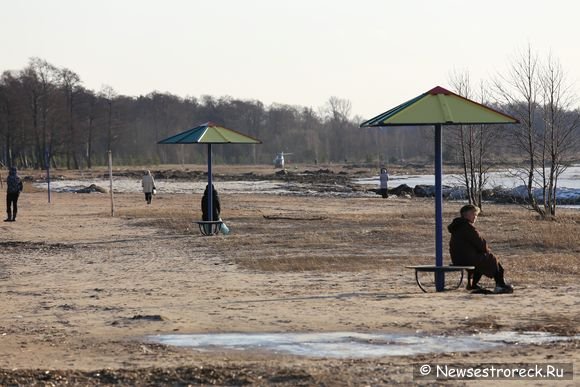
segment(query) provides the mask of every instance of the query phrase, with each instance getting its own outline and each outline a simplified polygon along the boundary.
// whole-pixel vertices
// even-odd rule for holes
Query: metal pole
[[[108,161],[109,173],[110,187],[109,192],[110,190],[111,210],[111,216],[114,217],[115,213],[114,203],[113,186],[112,162],[112,153],[110,149],[108,152]]]
[[[436,266],[443,266],[442,232],[442,124],[436,124],[435,129],[435,206],[436,234],[435,238],[436,248]],[[444,273],[437,271],[435,273],[436,291],[444,291]]]
[[[47,175],[47,186],[48,198],[48,203],[51,203],[51,198],[50,179],[50,154],[48,149],[46,149],[45,152],[46,165]]]
[[[213,221],[213,199],[212,176],[212,153],[211,144],[208,144],[207,154],[208,166],[208,209],[209,221]]]

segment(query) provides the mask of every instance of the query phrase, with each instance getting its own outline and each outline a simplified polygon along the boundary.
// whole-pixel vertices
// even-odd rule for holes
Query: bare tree
[[[483,204],[483,190],[487,180],[487,173],[491,166],[488,159],[489,150],[496,131],[494,127],[490,125],[459,125],[454,130],[455,136],[451,136],[457,146],[460,155],[463,171],[462,182],[465,187],[468,200],[470,204],[474,204],[481,208]],[[487,104],[487,92],[484,82],[480,83],[479,91],[477,93],[473,91],[469,73],[465,72],[453,72],[450,76],[450,83],[457,93],[465,98],[474,99],[479,99],[482,104]]]
[[[85,110],[86,112],[84,121],[85,123],[86,130],[84,138],[84,148],[85,159],[87,164],[87,168],[91,169],[93,165],[93,158],[94,136],[95,122],[97,114],[98,108],[98,100],[94,93],[88,90],[84,90],[82,94],[83,98],[85,101]]]
[[[537,123],[537,115],[539,108],[538,95],[540,91],[538,55],[530,46],[524,51],[520,52],[512,64],[508,74],[500,77],[493,82],[498,99],[511,110],[512,114],[520,121],[520,125],[514,126],[511,132],[511,136],[516,149],[524,153],[527,160],[527,166],[521,169],[518,173],[526,185],[528,203],[533,210],[545,217],[545,211],[538,204],[534,195],[534,186],[536,166],[537,141],[539,131]]]
[[[29,120],[35,143],[35,165],[39,168],[46,166],[51,160],[54,146],[57,135],[56,130],[58,125],[57,121],[60,117],[56,112],[55,105],[57,101],[55,94],[57,88],[58,70],[52,65],[46,61],[39,58],[31,58],[27,67],[22,71],[21,75],[23,88],[27,96],[27,109],[29,113]]]
[[[550,55],[542,65],[537,55],[529,46],[512,65],[511,73],[495,83],[498,94],[510,107],[521,123],[513,132],[514,143],[526,156],[528,163],[522,172],[525,177],[527,192],[527,204],[543,218],[553,218],[556,214],[557,192],[557,180],[572,160],[572,152],[578,137],[573,135],[578,129],[580,122],[577,110],[570,110],[575,96],[571,92],[563,70],[559,62]],[[535,193],[537,189],[542,193],[540,201]]]
[[[80,78],[76,73],[68,69],[65,68],[60,70],[60,82],[62,86],[65,97],[65,103],[67,124],[68,140],[64,142],[65,146],[66,160],[67,169],[71,169],[71,158],[75,169],[79,169],[79,164],[77,156],[77,149],[79,141],[75,127],[74,113],[75,105],[75,95],[81,83]]]
[[[577,111],[572,113],[571,108],[574,98],[566,81],[565,74],[560,63],[550,55],[542,68],[540,77],[543,105],[543,120],[544,128],[540,143],[537,148],[541,167],[537,171],[539,177],[543,200],[543,210],[551,216],[556,216],[558,178],[572,161],[572,153],[578,140],[577,136],[573,136],[580,123],[580,117]]]
[[[342,121],[348,121],[351,111],[352,105],[350,101],[346,99],[342,99],[334,96],[331,96],[327,102],[326,106],[326,110],[327,118],[331,120]]]
[[[18,94],[21,84],[17,77],[12,72],[6,71],[0,76],[0,135],[2,147],[0,161],[0,165],[5,164],[9,166],[14,165],[17,147],[19,145],[17,141],[18,137],[24,138],[24,131],[19,123],[23,121],[19,118],[18,109],[19,101]]]
[[[352,130],[350,130],[349,119],[351,112],[351,101],[333,96],[331,96],[323,109],[326,120],[326,133],[322,133],[325,143],[327,156],[329,161],[333,160],[337,161],[347,156],[348,152],[347,141],[343,141],[350,135],[352,135]]]

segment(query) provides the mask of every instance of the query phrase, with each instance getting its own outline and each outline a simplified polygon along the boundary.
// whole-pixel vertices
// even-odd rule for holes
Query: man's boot
[[[494,293],[500,294],[505,293],[513,293],[513,287],[510,285],[505,283],[504,274],[504,270],[501,264],[498,264],[498,271],[494,277],[496,284],[494,291]]]
[[[7,218],[4,220],[5,222],[12,221],[12,215],[11,210],[7,210]]]

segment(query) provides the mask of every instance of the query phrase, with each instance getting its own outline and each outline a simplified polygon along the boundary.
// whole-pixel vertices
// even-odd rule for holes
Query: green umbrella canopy
[[[164,139],[159,141],[158,144],[228,144],[258,144],[262,143],[260,140],[228,128],[223,127],[212,122],[209,122]]]
[[[385,126],[402,126],[431,125],[439,124],[448,125],[473,124],[501,124],[518,123],[517,119],[456,94],[442,87],[438,86],[363,123],[360,127]]]

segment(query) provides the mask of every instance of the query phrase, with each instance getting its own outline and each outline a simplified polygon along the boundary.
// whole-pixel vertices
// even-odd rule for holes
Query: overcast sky
[[[544,57],[550,53],[560,60],[576,93],[580,95],[580,3],[576,0],[488,0],[484,1],[452,0],[156,0],[0,0],[0,70],[19,70],[25,67],[30,57],[39,57],[58,67],[66,67],[78,73],[86,87],[97,91],[104,85],[110,85],[120,94],[136,96],[154,91],[169,92],[183,97],[208,95],[260,100],[266,104],[279,103],[318,108],[332,96],[351,100],[353,113],[370,118],[437,85],[448,87],[451,71],[468,71],[473,81],[490,80],[498,73],[504,72],[517,53],[530,45]]]

